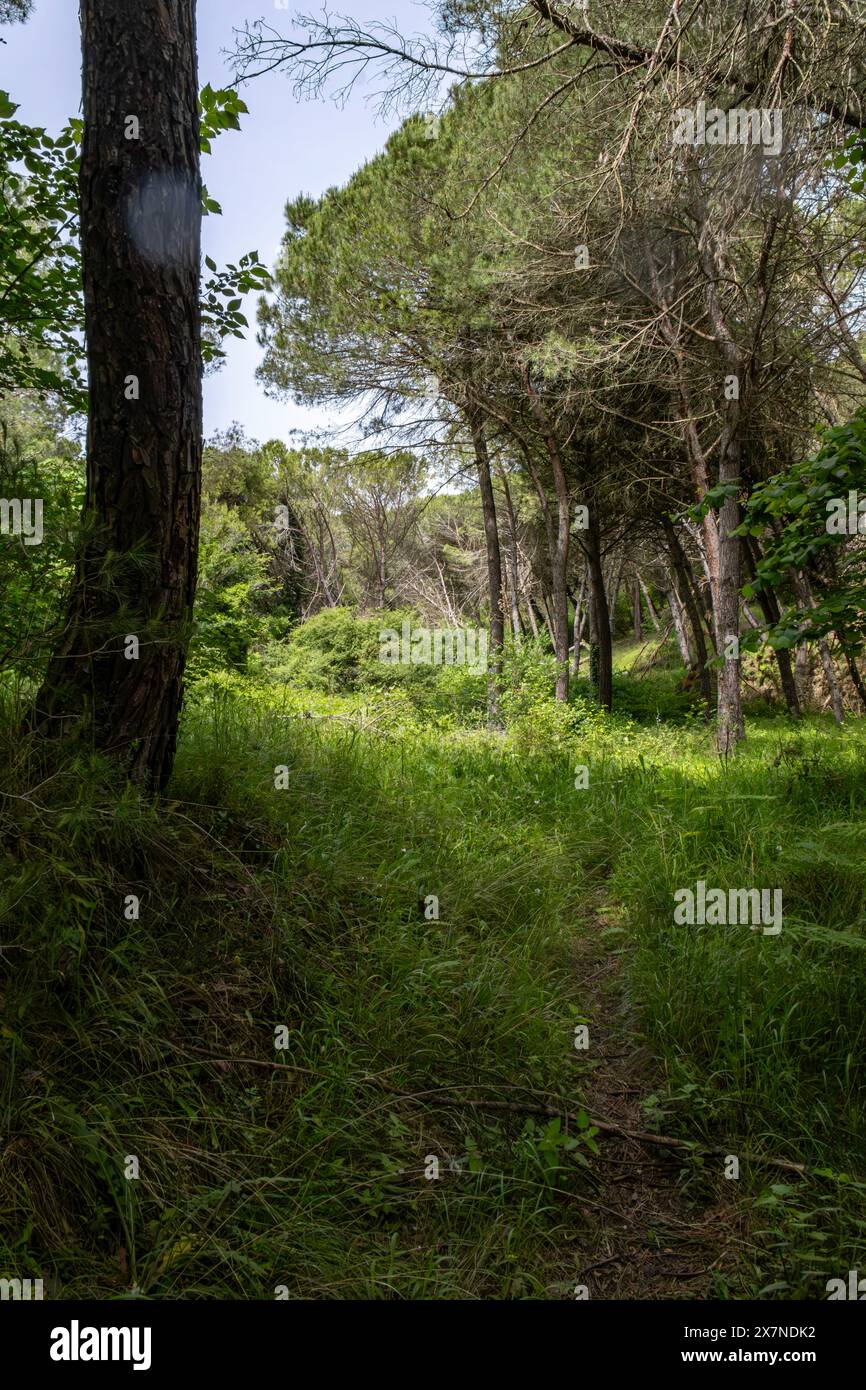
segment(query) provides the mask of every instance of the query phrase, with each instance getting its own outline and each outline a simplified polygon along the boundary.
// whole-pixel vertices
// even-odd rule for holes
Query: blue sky
[[[249,82],[242,94],[250,109],[240,132],[223,132],[203,162],[203,175],[211,195],[222,205],[223,216],[203,219],[203,249],[220,264],[234,260],[246,250],[256,249],[265,263],[272,266],[282,236],[284,203],[301,192],[315,195],[346,180],[356,168],[380,150],[398,118],[381,119],[361,87],[341,108],[326,100],[296,102],[290,81],[278,73]],[[37,0],[28,24],[4,27],[5,47],[0,47],[0,83],[19,105],[18,118],[54,131],[80,109],[80,50],[76,0]],[[255,296],[243,306],[252,327],[245,342],[229,338],[228,360],[217,375],[205,379],[205,430],[208,435],[238,419],[253,438],[290,440],[292,431],[322,427],[329,422],[323,413],[267,399],[253,376],[262,354],[255,341]],[[225,86],[232,79],[224,51],[232,47],[232,29],[261,16],[280,32],[288,32],[294,3],[288,12],[265,0],[198,0],[199,73],[201,85]],[[403,0],[384,6],[380,0],[335,0],[334,9],[361,19],[393,19],[402,32],[426,31],[429,16],[422,6]]]

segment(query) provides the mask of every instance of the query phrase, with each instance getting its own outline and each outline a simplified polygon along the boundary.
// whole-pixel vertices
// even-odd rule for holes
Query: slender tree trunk
[[[717,749],[726,757],[744,736],[741,698],[741,666],[739,652],[739,593],[741,582],[740,540],[734,533],[740,522],[739,496],[733,494],[725,498],[719,511],[719,586],[718,639],[723,664],[719,675],[718,698]],[[729,439],[726,447],[722,446],[719,477],[722,484],[739,479],[739,445],[737,439]]]
[[[590,589],[591,617],[590,678],[596,688],[599,701],[609,711],[612,707],[612,646],[609,615],[604,583],[600,536],[595,508],[591,506],[589,516],[589,525],[584,534],[584,542],[588,563]]]
[[[830,694],[831,706],[835,722],[841,725],[844,721],[844,706],[840,687],[834,669],[831,655],[826,640],[821,639],[818,644],[819,654]]]
[[[472,408],[469,418],[475,455],[484,527],[489,587],[491,667],[488,689],[488,711],[490,724],[500,723],[498,694],[502,663],[502,652],[504,640],[504,616],[502,604],[502,565],[495,503],[485,429],[481,412]]]
[[[121,759],[132,779],[162,789],[171,774],[182,700],[184,667],[195,590],[201,483],[200,226],[199,124],[194,0],[163,0],[158,4],[129,4],[127,0],[81,0],[84,136],[79,175],[85,321],[90,395],[84,542],[75,570],[64,632],[36,704],[43,726],[60,731],[78,728],[100,748]]]
[[[531,595],[527,593],[526,600],[527,614],[530,628],[533,638],[537,640],[540,635],[533,602]]]
[[[545,584],[541,591],[541,595],[540,612],[550,641],[551,647],[555,653],[556,646],[554,624],[552,614],[552,595],[550,590]]]
[[[587,574],[585,569],[581,579],[579,592],[574,605],[573,628],[572,675],[575,679],[579,675],[582,639],[585,622],[585,600],[587,581]]]
[[[742,441],[746,401],[750,384],[743,355],[732,333],[718,295],[718,284],[726,269],[726,248],[723,240],[705,219],[699,242],[699,255],[705,276],[705,298],[709,319],[728,372],[718,452],[719,462],[718,483],[730,490],[718,510],[718,577],[714,603],[716,622],[716,647],[722,662],[718,683],[717,720],[717,750],[726,758],[745,734],[741,697],[741,664],[739,652],[741,565],[741,543],[736,533],[740,520],[739,488],[742,465]],[[708,537],[712,528],[705,528]]]
[[[709,657],[700,612],[691,579],[689,563],[669,516],[664,516],[661,521],[682,600],[689,619],[694,644],[701,694],[706,706],[708,715],[711,715],[713,699],[711,675],[708,664]]]
[[[680,655],[686,670],[691,669],[693,665],[686,631],[683,607],[676,592],[675,586],[671,580],[666,596],[678,644]]]
[[[789,649],[780,647],[775,653],[780,676],[780,682],[788,710],[792,717],[799,718],[801,714],[800,704]],[[757,591],[758,600],[768,625],[773,626],[780,621],[781,614],[780,606],[775,592],[768,584]],[[743,545],[743,556],[748,577],[754,579],[756,556],[749,538],[745,538]]]
[[[653,627],[657,634],[660,630],[660,626],[657,613],[655,609],[647,587],[641,575],[638,573],[638,583],[643,594]]]
[[[609,591],[609,604],[611,639],[613,641],[619,592],[622,584],[622,577],[625,561],[622,555],[614,572],[614,579]]]
[[[861,708],[866,709],[866,688],[863,681],[856,663],[856,658],[846,651],[845,654],[846,663],[853,683],[861,704]],[[841,643],[841,637],[837,632],[837,637]]]
[[[834,719],[839,724],[844,723],[844,706],[841,692],[834,668],[827,641],[823,638],[817,642],[818,651],[828,689]],[[799,603],[804,609],[816,606],[807,574],[800,570],[792,570],[792,576]]]
[[[809,707],[811,701],[809,687],[809,651],[808,644],[804,641],[798,645],[795,656],[794,669],[795,680],[798,688],[798,696],[801,706]]]
[[[567,702],[569,681],[569,634],[567,576],[570,534],[570,504],[566,479],[558,443],[549,425],[546,412],[531,382],[528,368],[524,368],[524,379],[531,409],[545,443],[551,467],[557,504],[556,534],[551,561],[553,600],[553,637],[557,668],[555,697],[558,701]]]
[[[639,579],[636,575],[633,582],[633,625],[634,637],[636,641],[642,641],[643,637],[641,596],[641,591]]]
[[[505,499],[509,533],[510,581],[509,589],[512,630],[515,641],[519,642],[522,632],[519,604],[519,553],[516,517],[506,472],[502,469],[500,475]]]

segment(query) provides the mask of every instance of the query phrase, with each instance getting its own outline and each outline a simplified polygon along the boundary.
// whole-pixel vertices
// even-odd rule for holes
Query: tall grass
[[[6,730],[2,820],[0,1101],[7,1138],[0,1161],[0,1271],[45,1278],[55,1296],[270,1297],[283,1285],[291,1298],[566,1298],[582,1263],[586,1218],[598,1181],[584,1143],[568,1149],[555,1128],[519,1111],[541,1099],[579,1110],[590,1080],[570,1042],[589,999],[576,953],[622,951],[624,992],[659,1061],[648,1123],[743,1155],[737,1196],[752,1212],[753,1236],[736,1290],[799,1297],[864,1260],[864,1122],[864,735],[811,720],[793,734],[785,721],[758,721],[737,763],[720,765],[698,720],[675,726],[585,716],[579,701],[570,724],[527,719],[505,739],[387,717],[388,699],[284,698],[275,687],[233,692],[203,684],[186,714],[170,798],[158,808],[120,785],[99,759],[55,761]],[[719,887],[782,887],[786,923],[775,939],[738,927],[675,927],[672,892],[701,878]],[[819,1175],[784,1180],[760,1158],[802,1160]],[[696,1192],[717,1179],[719,1163],[711,1156],[691,1163]],[[495,1113],[472,1103],[487,1097],[516,1107]],[[589,788],[575,787],[575,765],[590,767]],[[288,767],[288,789],[274,789],[276,766]],[[287,1028],[288,1048],[273,1046],[279,1026]]]

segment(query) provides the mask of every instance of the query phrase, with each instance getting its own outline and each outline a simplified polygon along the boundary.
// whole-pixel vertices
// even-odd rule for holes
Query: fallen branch
[[[728,1155],[732,1147],[702,1145],[695,1142],[638,1130],[629,1130],[611,1122],[590,1117],[589,1125],[600,1132],[646,1144],[695,1153]],[[576,1118],[564,1111],[549,1106],[490,1100],[461,1099],[450,1097],[444,1099],[444,1103],[517,1113],[541,1114],[549,1118],[559,1118],[566,1124],[576,1125]],[[746,1161],[774,1167],[803,1176],[810,1176],[810,1171],[805,1165],[776,1157],[751,1154],[741,1154]]]

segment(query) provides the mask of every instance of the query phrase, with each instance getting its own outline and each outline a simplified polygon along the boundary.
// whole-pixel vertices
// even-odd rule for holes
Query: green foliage
[[[847,516],[849,491],[866,497],[866,413],[860,412],[850,422],[825,430],[819,449],[810,457],[755,487],[744,509],[744,521],[738,533],[762,536],[764,552],[754,581],[743,587],[748,598],[766,583],[779,587],[786,583],[790,569],[810,569],[816,574],[820,588],[814,609],[790,608],[767,634],[772,647],[790,647],[802,640],[814,640],[836,631],[848,652],[861,651],[866,638],[866,553],[859,532],[852,537],[842,531],[829,529],[833,500],[840,500]],[[752,633],[747,644],[756,645],[761,637]]]
[[[866,167],[866,130],[852,131],[846,138],[841,151],[834,157],[833,166],[847,182],[852,192],[856,194],[862,194],[866,185],[866,176],[863,171]]]
[[[3,1267],[35,1269],[53,1296],[110,1296],[268,1298],[284,1283],[293,1297],[551,1297],[575,1267],[575,1249],[556,1236],[563,1219],[580,1229],[572,1198],[589,1183],[569,1148],[572,1132],[525,1149],[521,1117],[475,1111],[465,1098],[534,1091],[576,1095],[576,1076],[565,1052],[575,991],[562,933],[550,929],[553,896],[574,894],[574,871],[522,816],[523,773],[497,780],[497,761],[483,745],[445,751],[433,739],[402,745],[362,736],[342,722],[286,716],[278,691],[262,707],[201,687],[188,716],[170,799],[158,808],[117,784],[99,762],[53,765],[50,799],[37,789],[45,776],[30,748],[9,738],[9,796],[1,799],[4,1028],[0,1034],[4,1108],[20,1138],[0,1172]],[[415,910],[420,886],[443,884],[443,921],[422,923]],[[139,1153],[146,1181],[123,1181],[123,1154]],[[289,762],[293,791],[274,794],[273,765]],[[141,895],[141,917],[125,921],[122,907],[129,892]],[[423,1177],[429,1152],[442,1159],[438,1184]],[[274,1051],[275,1025],[289,1028],[289,1050]],[[32,848],[23,859],[14,852],[19,836]]]
[[[195,627],[189,655],[192,677],[199,678],[214,671],[246,669],[250,649],[264,637],[266,629],[259,595],[268,587],[266,556],[252,548],[248,529],[238,514],[223,503],[213,502],[202,510],[199,555],[199,573],[195,609]]]
[[[360,616],[354,608],[336,607],[322,610],[293,631],[285,648],[271,654],[272,676],[287,682],[333,693],[349,693],[368,687],[381,689],[386,686],[429,684],[432,680],[431,667],[391,665],[381,659],[384,629],[400,630],[404,619],[416,626],[421,620],[418,614],[410,610],[388,610]],[[283,649],[285,659],[279,660]]]
[[[39,678],[57,632],[65,591],[74,561],[84,489],[84,468],[77,445],[60,433],[60,423],[33,397],[18,397],[14,403],[6,400],[0,420],[0,498],[42,502],[42,537],[40,543],[28,544],[23,535],[0,534],[0,671],[30,682]]]
[[[71,119],[55,139],[42,128],[29,126],[15,120],[16,105],[0,90],[0,194],[5,212],[0,222],[0,394],[18,387],[58,392],[73,408],[82,409],[85,399],[81,342],[82,319],[80,250],[77,239],[78,158],[83,122]]]
[[[57,393],[74,410],[86,409],[83,345],[84,321],[78,215],[78,174],[83,121],[72,118],[54,138],[42,128],[25,125],[15,119],[16,105],[5,91],[0,91],[0,194],[5,212],[0,224],[0,393],[18,388]],[[229,335],[242,338],[247,321],[240,310],[243,295],[268,288],[270,275],[254,250],[220,270],[210,257],[205,257],[209,275],[202,284],[202,356],[206,364],[216,364],[226,356],[221,342]],[[233,90],[213,91],[208,85],[201,94],[203,150],[209,151],[211,139],[223,129],[239,129],[239,117],[248,109]],[[205,188],[203,196],[205,212],[220,212]]]
[[[591,1074],[568,1059],[573,1020],[588,1008],[574,951],[624,945],[627,993],[662,1067],[654,1114],[667,1130],[758,1157],[743,1165],[740,1201],[754,1212],[740,1269],[728,1276],[727,1291],[741,1297],[772,1285],[778,1298],[820,1296],[826,1276],[866,1259],[862,1189],[864,976],[864,746],[862,733],[812,721],[792,737],[779,722],[757,720],[740,765],[724,769],[701,730],[639,729],[614,717],[579,727],[563,747],[532,750],[480,731],[426,732],[418,722],[389,732],[371,716],[372,692],[311,697],[233,677],[198,685],[188,708],[175,780],[159,808],[120,785],[99,761],[45,764],[8,709],[0,817],[4,1107],[19,1138],[0,1171],[0,1260],[48,1280],[53,1297],[110,1296],[268,1298],[284,1283],[293,1298],[563,1298],[592,1237],[581,1199],[598,1200],[596,1154],[606,1146],[584,1101]],[[672,891],[700,877],[721,885],[782,884],[785,930],[772,941],[744,928],[674,927]],[[796,1158],[820,1171],[782,1193],[760,1154]],[[122,1154],[146,1156],[147,1182],[123,1182]],[[437,891],[443,908],[437,924],[418,918],[418,894]],[[571,1113],[573,1124],[522,1113],[520,1103]],[[273,792],[275,764],[289,765],[291,790]],[[589,766],[591,791],[574,789],[574,764]],[[123,918],[125,894],[141,895],[140,918]],[[690,1173],[694,1195],[709,1182],[708,1161]],[[424,1179],[427,1154],[441,1158],[440,1182]],[[289,1028],[289,1049],[272,1051],[275,1024]],[[519,1109],[489,1110],[466,1103],[474,1096]],[[600,888],[608,898],[604,931],[597,920]]]

